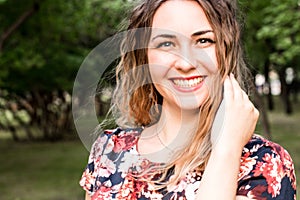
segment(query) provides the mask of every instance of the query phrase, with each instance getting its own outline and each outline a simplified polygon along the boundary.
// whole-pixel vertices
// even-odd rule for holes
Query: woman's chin
[[[199,111],[200,106],[204,103],[203,102],[201,99],[189,98],[181,98],[179,102],[178,100],[176,103],[178,107],[179,108],[183,111],[191,111],[191,112],[195,111]]]

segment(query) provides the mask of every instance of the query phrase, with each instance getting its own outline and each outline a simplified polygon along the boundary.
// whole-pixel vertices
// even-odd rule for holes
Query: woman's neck
[[[143,131],[137,145],[138,152],[146,158],[153,162],[167,163],[172,160],[178,151],[182,150],[188,145],[192,138],[197,128],[199,114],[199,110],[190,111],[182,110],[173,105],[169,105],[164,103],[162,107],[162,110],[160,118],[158,122],[151,126],[146,127]]]
[[[162,107],[162,112],[159,120],[156,125],[156,130],[159,136],[163,143],[167,145],[172,149],[177,149],[186,146],[193,136],[193,134],[196,130],[198,124],[199,114],[199,109],[195,110],[183,110],[175,106],[164,103]]]

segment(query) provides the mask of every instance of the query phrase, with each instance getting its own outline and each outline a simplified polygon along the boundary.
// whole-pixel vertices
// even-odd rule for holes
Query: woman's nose
[[[191,71],[192,70],[196,68],[196,65],[194,57],[191,51],[187,49],[181,51],[180,52],[176,57],[175,64],[174,62],[174,67],[178,70],[185,72]]]

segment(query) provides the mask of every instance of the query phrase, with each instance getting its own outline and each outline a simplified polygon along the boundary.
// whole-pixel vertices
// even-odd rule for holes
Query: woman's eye
[[[158,44],[157,47],[157,48],[168,47],[175,46],[173,42],[168,42],[170,41],[166,42],[163,42]]]
[[[214,40],[207,38],[200,38],[202,39],[198,39],[196,43],[202,47],[206,47],[210,45],[210,44],[214,44],[216,42]]]

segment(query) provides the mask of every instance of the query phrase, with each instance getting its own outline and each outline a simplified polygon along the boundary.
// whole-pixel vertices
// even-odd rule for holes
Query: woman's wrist
[[[217,159],[221,161],[219,162],[225,161],[223,162],[235,161],[239,161],[241,157],[242,153],[242,149],[239,147],[225,146],[221,145],[219,146],[215,146],[213,149],[212,147],[211,156],[212,159]]]
[[[224,199],[228,200],[234,199],[236,195],[237,183],[237,179],[239,171],[240,165],[241,150],[239,146],[224,146],[220,140],[220,145],[217,145],[212,148],[211,156],[210,157],[202,178],[200,187],[199,188],[199,192],[196,199]],[[215,188],[219,188],[218,193],[215,193]]]
[[[213,150],[211,151],[220,156],[231,156],[240,157],[245,144],[243,141],[239,140],[235,139],[237,138],[220,137],[215,143],[213,143],[212,149]],[[225,134],[224,135],[225,137]]]

